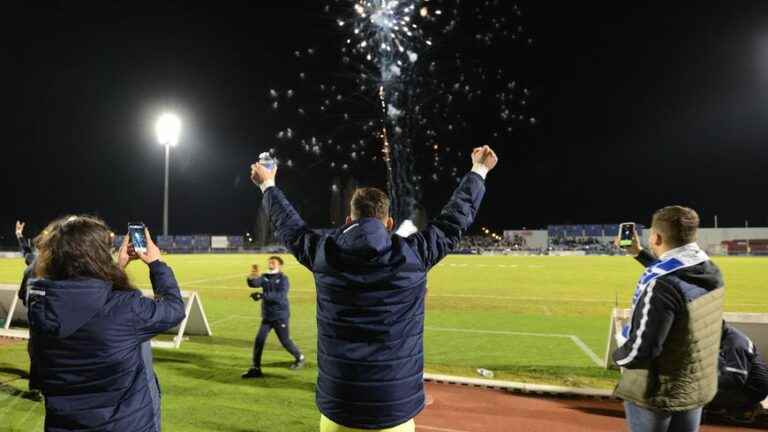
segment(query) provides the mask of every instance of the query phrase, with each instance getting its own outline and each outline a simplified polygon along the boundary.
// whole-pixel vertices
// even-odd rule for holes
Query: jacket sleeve
[[[751,354],[740,342],[732,347],[724,349],[721,346],[720,359],[721,366],[718,381],[718,388],[722,390],[736,390],[741,388],[746,384],[750,371],[752,363]],[[751,342],[747,342],[751,347]]]
[[[664,343],[677,314],[679,313],[681,300],[672,287],[668,285],[661,278],[651,282],[638,300],[633,313],[630,333],[626,342],[613,353],[613,359],[619,367],[631,369],[648,369],[652,361],[661,354]]]
[[[264,281],[263,277],[259,277],[255,278],[248,277],[247,279],[247,283],[249,287],[253,288],[257,288],[262,287],[263,281]]]
[[[287,247],[300,263],[311,270],[321,235],[310,229],[284,195],[275,185],[264,191],[263,202],[278,239]]]
[[[35,260],[36,255],[31,245],[30,241],[22,237],[17,238],[19,245],[20,252],[25,260],[25,264],[28,266]]]
[[[34,260],[28,264],[23,273],[23,276],[20,285],[18,293],[18,297],[26,307],[27,305],[27,283],[33,272],[34,268]]]
[[[753,354],[751,358],[750,370],[750,374],[748,382],[748,386],[755,392],[758,394],[758,399],[761,395],[764,401],[768,396],[768,365],[763,357],[760,353],[757,347],[753,346]]]
[[[657,262],[657,260],[652,254],[645,250],[641,250],[639,254],[635,258],[639,263],[645,267],[649,267]]]
[[[137,318],[137,330],[141,339],[146,341],[154,336],[178,325],[185,317],[185,306],[176,280],[171,268],[161,261],[156,261],[150,264],[150,279],[155,295],[154,299],[142,296],[132,305],[133,311]]]
[[[438,217],[429,223],[425,229],[408,237],[404,240],[416,251],[427,270],[439,263],[447,254],[458,246],[462,235],[474,221],[485,193],[485,182],[479,174],[470,171],[463,179]]]

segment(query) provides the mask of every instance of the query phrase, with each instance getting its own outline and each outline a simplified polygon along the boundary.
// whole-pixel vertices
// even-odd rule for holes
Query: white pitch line
[[[425,326],[424,330],[451,332],[482,334],[490,334],[514,336],[548,337],[561,338],[565,338],[570,340],[586,355],[598,366],[602,366],[602,362],[596,354],[576,335],[552,333],[518,332],[512,331],[472,329],[451,328],[439,327],[429,327]],[[214,325],[231,320],[238,319],[251,319],[256,320],[261,318],[255,316],[233,315],[222,319],[210,322],[211,325]],[[314,323],[314,321],[299,321],[300,324]]]
[[[582,303],[615,304],[615,299],[566,298],[554,297],[511,296],[482,295],[474,294],[436,294],[429,292],[427,297],[444,297],[467,298],[498,300],[525,301],[543,301],[555,303]],[[233,289],[248,288],[245,284],[241,287],[222,285],[216,285],[206,286],[207,289]],[[768,303],[729,303],[727,306],[737,307],[744,306],[768,306]],[[316,293],[317,289],[290,289],[290,292],[303,293]],[[151,288],[150,284],[136,284],[136,286],[144,288]],[[185,284],[188,285],[193,282],[178,283],[183,290]],[[202,283],[201,280],[196,282]]]
[[[426,327],[425,325],[424,330],[467,333],[488,334],[508,335],[515,336],[535,336],[546,337],[569,338],[573,335],[564,334],[546,333],[522,332],[494,330],[470,329],[453,328],[433,327]]]
[[[467,333],[489,334],[493,334],[517,336],[552,337],[569,339],[598,366],[602,366],[603,364],[599,358],[579,337],[575,335],[547,333],[520,332],[489,330],[467,329],[450,328],[430,327],[425,327],[425,330],[440,331],[447,331]]]
[[[190,285],[209,282],[238,278],[239,277],[244,278],[248,276],[248,273],[239,273],[231,275],[213,278],[201,279],[190,281],[180,281],[179,284],[181,286],[186,285]]]
[[[231,320],[236,319],[252,319],[257,320],[255,319],[261,320],[261,316],[253,316],[237,315],[234,315],[227,317],[214,321],[210,321],[209,324],[212,325],[217,324]]]
[[[570,339],[598,366],[602,366],[604,364],[599,357],[579,338],[575,335],[571,335]]]
[[[249,274],[247,273],[239,273],[230,275],[211,278],[201,279],[189,281],[178,281],[179,286],[183,288],[184,286],[193,285],[209,282],[231,279],[241,277],[246,278]],[[143,287],[151,287],[151,284],[137,284],[138,286]],[[285,266],[282,268],[287,269],[291,268],[296,266]]]
[[[202,283],[232,279],[239,277],[245,278],[249,274],[245,273],[237,273],[239,274],[212,278],[195,280],[191,281],[179,281],[178,284],[183,290],[187,286]],[[147,287],[152,288],[151,284],[136,284],[140,287]]]

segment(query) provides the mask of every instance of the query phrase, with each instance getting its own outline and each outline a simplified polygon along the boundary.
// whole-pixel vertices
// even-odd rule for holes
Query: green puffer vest
[[[713,399],[717,391],[717,371],[719,350],[722,327],[722,312],[725,293],[725,288],[719,288],[692,301],[687,304],[687,314],[681,314],[676,318],[664,343],[661,355],[653,361],[650,369],[624,369],[620,380],[615,390],[614,395],[624,400],[633,402],[642,407],[670,412],[685,411],[704,406]]]

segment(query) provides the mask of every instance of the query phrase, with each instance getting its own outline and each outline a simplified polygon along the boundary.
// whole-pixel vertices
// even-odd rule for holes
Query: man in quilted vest
[[[649,240],[650,253],[642,249],[636,234],[632,245],[627,251],[646,267],[635,291],[631,323],[624,333],[627,338],[613,354],[613,359],[624,371],[614,394],[624,400],[627,422],[631,432],[698,432],[703,407],[713,399],[717,391],[717,373],[724,294],[724,283],[719,269],[696,243],[699,216],[693,209],[679,206],[670,206],[658,210],[653,217]]]

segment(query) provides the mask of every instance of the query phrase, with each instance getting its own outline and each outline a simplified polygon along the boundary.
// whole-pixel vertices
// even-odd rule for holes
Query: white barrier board
[[[186,335],[208,336],[212,335],[202,304],[200,297],[196,291],[181,291],[185,307],[185,318],[178,326],[168,330],[165,334],[174,334],[173,341],[166,341],[152,340],[152,346],[162,348],[178,348]],[[3,323],[0,327],[0,336],[24,339],[29,339],[27,312],[26,308],[18,298],[19,286],[9,285],[0,285],[0,319]],[[141,290],[146,297],[154,297],[153,290]]]
[[[724,320],[730,325],[738,329],[747,335],[761,351],[765,355],[768,351],[768,313],[733,313],[725,312],[723,315]],[[631,317],[631,309],[614,308],[612,313],[607,343],[607,350],[605,355],[604,364],[606,368],[616,368],[611,356],[614,351],[618,348],[615,336],[627,324]]]

